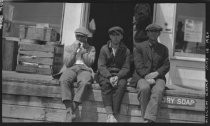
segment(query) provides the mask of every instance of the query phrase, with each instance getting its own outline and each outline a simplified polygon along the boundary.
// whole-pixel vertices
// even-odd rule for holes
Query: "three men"
[[[87,43],[87,40],[89,32],[86,28],[82,27],[79,28],[75,30],[76,41],[72,44],[70,46],[66,46],[65,48],[64,63],[66,67],[65,71],[64,69],[59,81],[60,81],[61,89],[62,100],[65,105],[66,109],[66,121],[68,122],[72,122],[72,120],[76,118],[75,112],[78,106],[82,101],[85,95],[87,88],[87,86],[91,84],[93,79],[92,74],[93,76],[93,69],[92,71],[91,66],[94,62],[95,58],[95,47],[91,46]],[[77,86],[78,86],[77,90],[74,95],[74,91],[73,84],[76,80],[77,82]]]
[[[158,37],[162,29],[159,25],[151,24],[146,27],[147,35],[149,39],[143,42],[136,44],[133,51],[134,58],[135,70],[131,81],[130,86],[136,87],[138,91],[138,99],[140,103],[142,115],[146,122],[155,122],[162,99],[166,81],[165,75],[169,71],[170,67],[169,56],[167,47],[157,41]],[[108,32],[110,39],[105,45],[101,48],[98,61],[98,81],[101,87],[102,97],[103,102],[107,113],[107,122],[117,122],[116,118],[119,113],[120,107],[125,91],[127,83],[128,75],[130,68],[130,51],[123,43],[123,36],[124,32],[121,27],[116,26],[109,29]],[[67,112],[66,115],[66,121],[70,122],[76,117],[75,112],[76,108],[82,100],[88,85],[92,83],[92,75],[93,73],[91,67],[95,59],[95,48],[87,43],[87,37],[88,33],[87,29],[83,28],[78,28],[75,32],[77,41],[70,45],[65,48],[66,54],[64,58],[64,62],[67,69],[63,73],[60,79],[62,98],[62,100],[66,107]],[[78,88],[74,96],[73,91],[73,82],[77,80]]]
[[[159,107],[161,103],[163,95],[163,92],[165,88],[166,79],[165,76],[168,71],[169,71],[170,67],[169,56],[167,47],[157,41],[159,35],[161,30],[162,32],[162,28],[158,25],[154,24],[151,24],[146,27],[147,35],[149,39],[146,41],[137,44],[133,51],[134,55],[134,57],[135,71],[132,79],[130,83],[130,85],[137,88],[138,92],[138,99],[140,102],[141,109],[142,115],[146,122],[155,122]]]
[[[98,80],[101,87],[102,95],[103,102],[107,113],[107,122],[117,122],[116,118],[115,118],[119,113],[121,102],[125,92],[127,81],[127,76],[129,72],[130,68],[130,50],[124,45],[122,41],[124,32],[122,28],[117,26],[116,26],[109,29],[108,32],[110,39],[105,45],[101,48],[98,61],[98,72],[99,72],[98,76]]]

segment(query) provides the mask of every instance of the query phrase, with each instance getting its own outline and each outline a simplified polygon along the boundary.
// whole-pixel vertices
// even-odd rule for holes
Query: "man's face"
[[[147,31],[147,34],[150,40],[157,40],[158,36],[160,35],[160,31],[154,30],[152,31]]]
[[[76,35],[76,39],[81,42],[87,42],[87,36],[81,35]]]
[[[112,32],[109,36],[113,44],[117,44],[120,43],[123,38],[123,35],[121,34],[116,32]]]

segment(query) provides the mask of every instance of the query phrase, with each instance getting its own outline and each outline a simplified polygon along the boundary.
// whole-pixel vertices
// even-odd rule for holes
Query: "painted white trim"
[[[82,26],[88,28],[89,21],[90,11],[90,3],[83,3],[82,6],[81,13],[80,26]]]
[[[157,7],[157,3],[154,3],[153,10],[153,19],[152,23],[155,23],[156,21],[156,15]]]
[[[79,26],[83,26],[83,19],[85,15],[84,13],[85,9],[84,11],[85,6],[84,8],[85,4],[86,3],[82,3],[81,12],[80,22]]]
[[[173,60],[177,60],[190,61],[204,62],[205,62],[205,58],[201,58],[189,57],[188,57],[174,56],[170,58]]]
[[[81,23],[80,24],[81,19],[82,5],[84,3],[65,3],[65,7],[64,14],[63,22],[62,37],[62,44],[66,45],[64,46],[72,44],[75,40],[75,35],[74,31],[79,27]]]
[[[11,21],[14,23],[18,23],[30,25],[37,25],[35,24],[39,23],[41,22],[36,22],[26,21],[16,20]],[[53,27],[60,28],[62,27],[58,24],[49,24]]]
[[[63,3],[62,17],[61,22],[60,35],[60,40],[62,43],[62,39],[63,29],[64,17],[65,11],[65,3]]]

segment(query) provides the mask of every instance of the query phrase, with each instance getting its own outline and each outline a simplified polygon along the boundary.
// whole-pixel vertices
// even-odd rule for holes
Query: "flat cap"
[[[123,35],[124,33],[124,31],[121,27],[117,26],[113,26],[115,27],[111,27],[108,31],[109,34],[113,32],[115,32],[119,33]]]
[[[146,28],[145,30],[148,31],[162,31],[162,27],[156,24],[149,24]]]
[[[89,35],[89,31],[84,27],[80,27],[75,30],[75,34],[78,35],[88,36]]]

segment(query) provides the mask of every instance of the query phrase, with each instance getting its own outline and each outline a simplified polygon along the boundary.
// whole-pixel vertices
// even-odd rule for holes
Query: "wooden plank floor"
[[[19,73],[8,71],[2,71],[2,111],[2,118],[3,122],[8,122],[23,121],[28,122],[32,121],[59,122],[63,122],[64,117],[65,113],[65,106],[61,103],[60,88],[58,80],[53,80],[51,76],[42,75],[34,74],[29,74]],[[205,94],[202,92],[186,89],[174,86],[168,86],[168,89],[165,94],[158,117],[158,122],[170,122],[201,123],[205,122],[205,118],[204,114],[205,110]],[[96,83],[91,85],[92,90],[89,90],[86,101],[80,106],[77,112],[79,118],[75,121],[82,122],[104,122],[106,119],[106,113],[103,104],[101,96],[100,86]],[[139,102],[137,98],[136,90],[132,88],[127,88],[121,107],[119,120],[122,122],[142,122],[140,107],[139,109]],[[168,97],[183,97],[187,98],[194,99],[195,103],[194,106],[189,106],[169,104]]]

